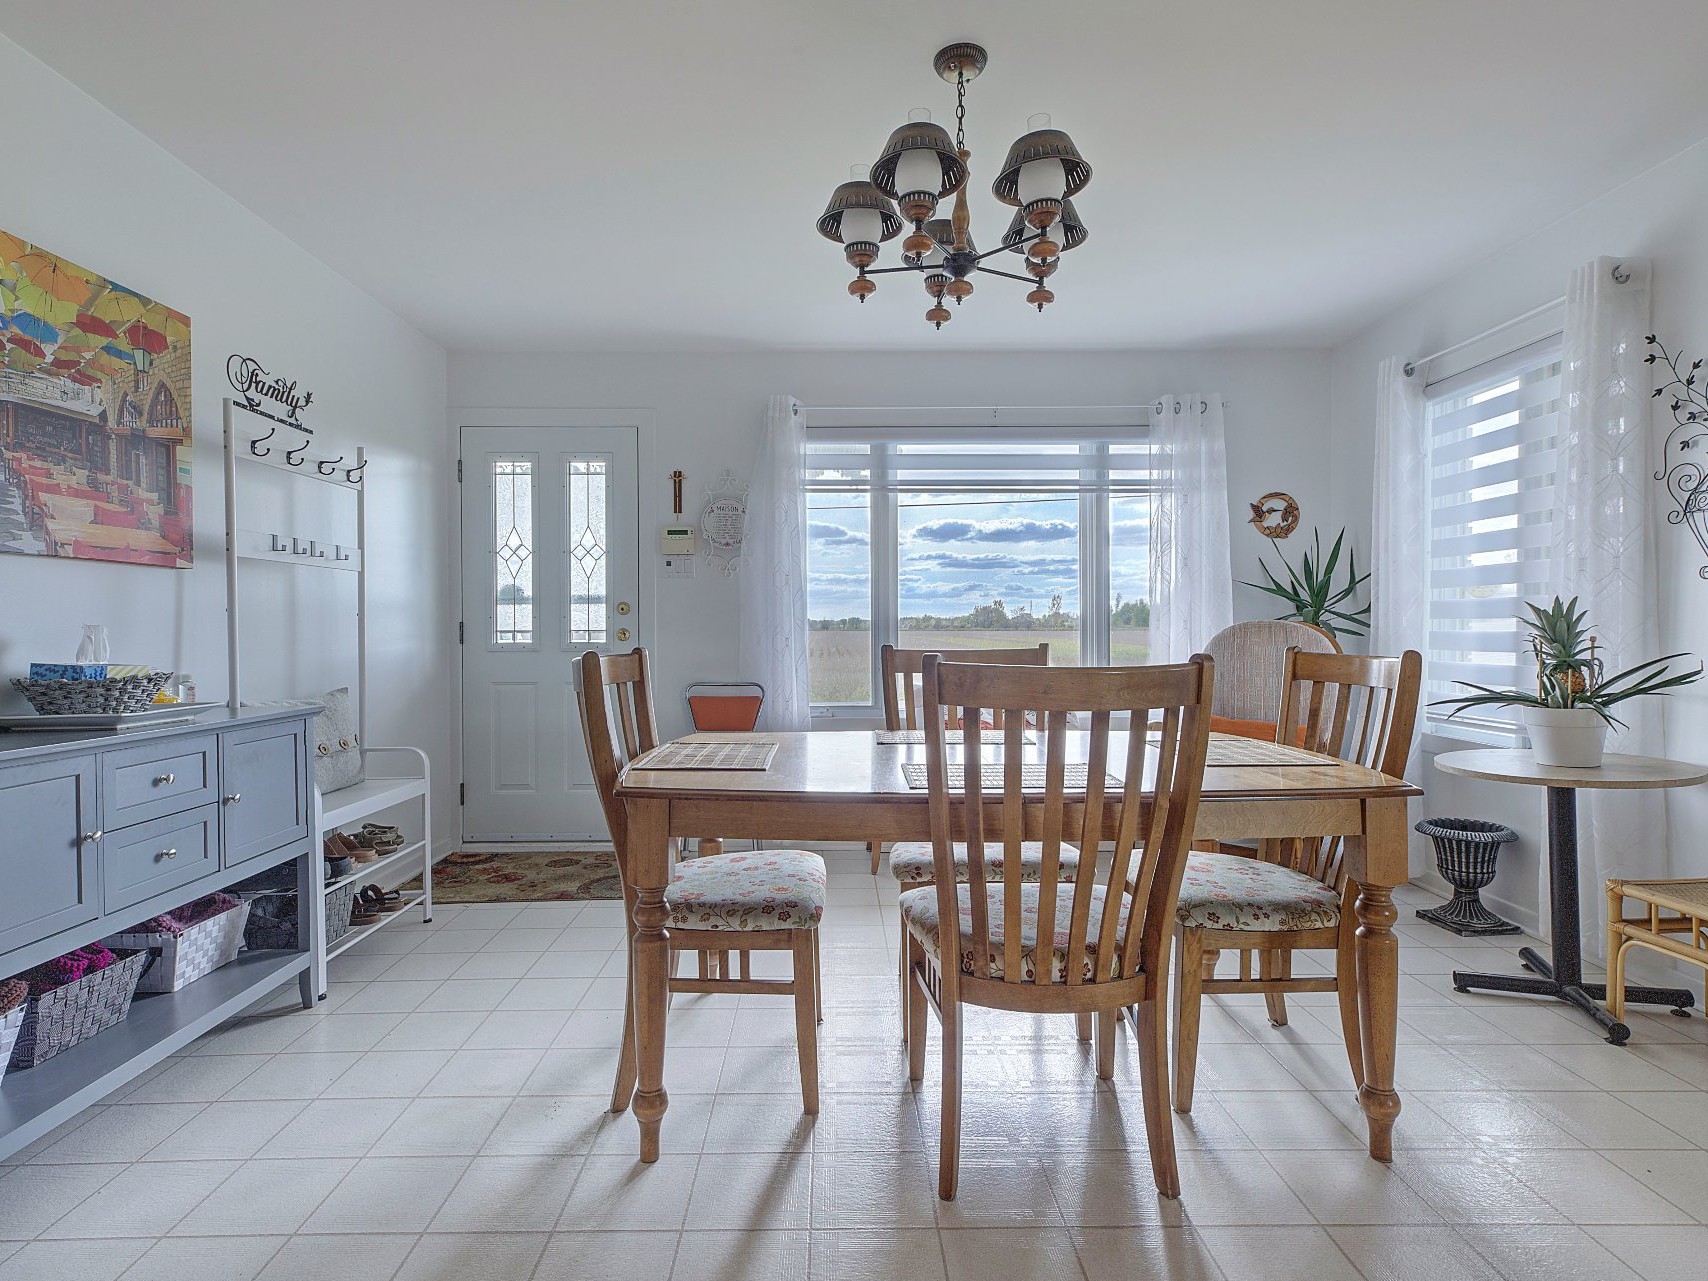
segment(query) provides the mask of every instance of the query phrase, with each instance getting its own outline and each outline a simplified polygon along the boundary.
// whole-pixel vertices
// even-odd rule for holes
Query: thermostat
[[[667,557],[693,557],[697,552],[697,539],[695,529],[691,526],[665,526],[661,533],[661,554]]]

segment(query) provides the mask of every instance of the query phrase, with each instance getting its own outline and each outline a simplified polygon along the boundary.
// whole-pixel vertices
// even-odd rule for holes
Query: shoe
[[[329,857],[326,861],[326,878],[328,882],[334,881],[350,875],[355,869],[355,859],[347,855],[339,855],[335,857]]]
[[[360,837],[352,838],[339,831],[335,831],[327,840],[335,845],[339,854],[353,859],[355,863],[362,864],[375,862],[380,856],[378,852],[361,843]]]

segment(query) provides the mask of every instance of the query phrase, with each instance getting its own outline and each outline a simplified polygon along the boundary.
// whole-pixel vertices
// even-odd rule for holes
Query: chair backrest
[[[628,654],[604,655],[590,649],[578,660],[576,672],[576,699],[593,776],[616,852],[627,898],[630,884],[627,862],[627,809],[615,793],[620,774],[632,759],[659,744],[651,687],[650,666],[647,651],[638,646]]]
[[[1064,894],[1070,901],[1064,976],[1068,985],[1109,982],[1162,973],[1202,784],[1214,680],[1214,662],[1201,654],[1184,664],[1117,668],[1032,668],[950,662],[931,654],[923,671],[930,816],[944,956],[974,958],[974,978],[988,979],[992,892],[1000,884],[1003,925],[1002,982],[1048,986],[1055,981],[1043,955],[1027,977],[1021,962],[1022,839],[1042,840],[1037,933],[1046,940]],[[981,769],[964,767],[962,787],[950,790],[944,716],[958,709],[963,724],[978,724],[983,710],[1004,713],[1002,760],[990,764],[993,786],[986,788]],[[1060,883],[1060,860],[1064,841],[1090,853],[1108,839],[1113,812],[1113,859],[1103,874],[1087,874],[1085,863],[1072,885]],[[1043,744],[1043,786],[1026,789],[1022,770],[1027,716],[1033,717]],[[1087,721],[1084,790],[1066,783],[1070,719]],[[961,931],[953,841],[965,833],[970,930]],[[1106,787],[1115,714],[1153,730],[1113,736],[1114,749],[1125,759],[1118,792]],[[1001,848],[1003,864],[1000,882],[986,883],[987,843]],[[1093,887],[1102,889],[1102,908],[1093,916]],[[971,745],[957,755],[978,760],[982,753]],[[1085,975],[1088,953],[1096,957],[1090,978]]]
[[[1399,657],[1310,652],[1292,646],[1286,650],[1275,742],[1295,742],[1306,748],[1401,778],[1407,767],[1420,692],[1421,655],[1410,649]],[[1333,886],[1343,886],[1341,838],[1264,842],[1262,857],[1285,862]]]
[[[1257,620],[1236,623],[1213,636],[1203,651],[1214,660],[1221,674],[1212,711],[1216,716],[1233,720],[1270,722],[1280,701],[1285,653],[1290,646],[1312,653],[1338,653],[1339,645],[1317,628],[1292,620]]]
[[[919,687],[914,678],[922,677],[924,660],[930,654],[941,654],[945,651],[918,649],[903,649],[886,643],[881,650],[881,686],[886,728],[890,730],[920,729]],[[1049,644],[1043,642],[1031,647],[953,650],[949,652],[956,663],[1048,667]]]

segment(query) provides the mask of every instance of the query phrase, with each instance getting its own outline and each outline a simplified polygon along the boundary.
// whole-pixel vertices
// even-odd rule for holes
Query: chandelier
[[[932,303],[924,317],[938,329],[952,317],[945,298],[958,305],[975,291],[971,276],[979,272],[1030,285],[1025,301],[1041,310],[1056,297],[1045,282],[1057,272],[1060,255],[1084,242],[1087,232],[1070,199],[1088,184],[1092,171],[1066,133],[1050,127],[1047,114],[1030,118],[1028,132],[1013,143],[991,189],[997,200],[1017,209],[998,247],[979,253],[971,237],[966,193],[970,154],[965,145],[966,88],[987,67],[987,51],[977,44],[959,43],[942,48],[933,59],[937,74],[956,88],[954,139],[922,109],[910,112],[908,123],[894,130],[874,165],[854,167],[850,180],[837,187],[816,226],[822,235],[843,245],[845,258],[858,272],[847,291],[862,303],[878,288],[873,276],[906,272],[920,275]],[[901,233],[905,224],[913,229],[901,243],[901,266],[877,267],[882,245]],[[1022,258],[1026,276],[988,266],[985,261],[1006,253]],[[940,201],[955,196],[950,218],[937,217]]]

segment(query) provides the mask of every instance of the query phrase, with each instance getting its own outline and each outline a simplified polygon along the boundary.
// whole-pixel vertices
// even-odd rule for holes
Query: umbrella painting
[[[185,569],[192,565],[190,317],[9,233],[0,230],[0,552],[65,557]]]

